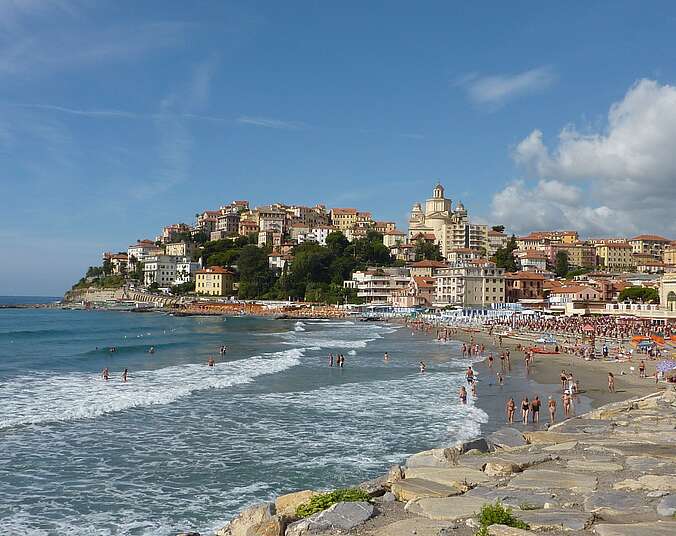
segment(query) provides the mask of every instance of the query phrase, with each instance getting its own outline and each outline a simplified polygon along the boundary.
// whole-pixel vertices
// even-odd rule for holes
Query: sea
[[[347,320],[279,320],[248,317],[176,317],[159,313],[46,309],[0,309],[0,523],[16,534],[156,535],[166,536],[189,530],[208,534],[224,525],[237,511],[250,504],[296,490],[348,486],[379,475],[412,453],[476,436],[489,416],[471,400],[463,406],[456,397],[469,361],[461,357],[458,342],[441,343],[396,324]],[[328,353],[345,355],[344,368],[328,367]],[[100,371],[110,369],[110,379],[104,382]],[[205,365],[211,355],[217,360],[214,368]],[[418,372],[421,359],[427,363],[427,372]],[[128,382],[121,381],[124,368],[129,369]]]

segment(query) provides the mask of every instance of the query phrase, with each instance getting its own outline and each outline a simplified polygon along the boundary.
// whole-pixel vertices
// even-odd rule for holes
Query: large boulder
[[[407,504],[405,508],[410,513],[435,520],[446,521],[454,521],[471,517],[478,513],[486,502],[483,498],[459,496],[460,497],[436,498],[423,498],[412,501]]]
[[[318,493],[312,490],[304,490],[283,495],[276,498],[275,502],[276,514],[288,517],[295,517],[295,512],[297,507],[305,503]]]
[[[661,499],[657,506],[657,514],[662,517],[671,517],[673,518],[676,514],[676,495],[669,495]]]
[[[488,441],[493,447],[502,448],[513,448],[523,446],[527,444],[523,434],[514,428],[509,428],[502,428],[488,435]]]
[[[363,482],[356,487],[366,492],[372,497],[378,497],[383,495],[390,486],[387,481],[388,481],[388,476],[382,476],[380,477]]]
[[[590,492],[596,489],[598,482],[595,476],[587,474],[541,469],[531,469],[517,475],[510,481],[509,486],[518,489],[535,489],[539,490],[560,489],[568,489],[574,492]]]
[[[285,536],[303,536],[309,533],[333,529],[337,529],[348,531],[370,519],[374,513],[374,506],[366,502],[343,502],[335,504],[326,510],[317,513],[307,518],[291,524],[287,527]]]
[[[466,489],[453,484],[447,485],[419,478],[408,478],[392,484],[392,492],[398,501],[406,502],[424,497],[447,497],[462,494]]]
[[[603,490],[591,494],[586,497],[584,503],[584,507],[585,511],[593,513],[600,519],[608,522],[621,523],[641,520],[646,521],[654,520],[655,515],[655,511],[653,507],[649,505],[644,497],[640,494],[614,490]]]
[[[475,439],[463,442],[456,446],[461,453],[465,453],[473,450],[477,450],[483,453],[487,453],[493,451],[494,449],[490,442],[484,437],[480,437]]]
[[[590,526],[594,518],[593,514],[570,510],[557,510],[548,509],[539,511],[519,511],[516,515],[518,518],[530,525],[533,530],[555,530],[559,529],[575,531],[581,531]]]
[[[275,506],[271,503],[264,503],[249,507],[241,512],[224,527],[216,532],[216,536],[283,536],[284,532],[284,523],[280,516],[275,515]]]
[[[489,462],[484,466],[484,470],[485,474],[489,476],[502,477],[510,475],[521,471],[520,467],[516,464],[512,462],[497,459],[493,461]]]
[[[458,464],[457,460],[460,452],[454,448],[446,448],[444,449],[433,449],[420,452],[409,457],[406,462],[406,467],[452,467]]]
[[[469,488],[481,483],[490,481],[490,478],[480,470],[460,466],[451,468],[441,468],[421,467],[407,468],[405,472],[406,479],[423,479],[449,486],[462,487]]]

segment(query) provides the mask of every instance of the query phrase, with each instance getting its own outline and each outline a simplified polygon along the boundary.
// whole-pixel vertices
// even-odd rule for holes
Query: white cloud
[[[294,130],[299,130],[304,128],[307,126],[300,122],[286,121],[275,119],[259,117],[242,116],[237,119],[239,123],[262,127],[275,129]]]
[[[466,76],[455,84],[465,88],[471,100],[478,104],[499,105],[510,99],[520,96],[533,93],[545,89],[554,83],[557,77],[553,69],[545,66],[514,74],[507,74],[480,76],[475,73]]]
[[[536,227],[573,227],[588,233],[657,232],[676,237],[676,87],[649,80],[640,80],[629,89],[623,99],[610,107],[606,130],[595,133],[580,133],[573,127],[566,127],[559,133],[557,145],[551,150],[545,145],[542,131],[535,130],[517,145],[513,157],[529,176],[540,181],[530,187],[525,181],[515,181],[493,197],[493,208],[497,217],[518,230],[526,230]]]

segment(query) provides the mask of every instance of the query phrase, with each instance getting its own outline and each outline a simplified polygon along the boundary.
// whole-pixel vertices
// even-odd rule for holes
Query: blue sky
[[[462,199],[472,217],[519,232],[553,226],[574,227],[589,235],[654,232],[676,238],[676,164],[672,155],[676,140],[676,5],[672,2],[578,2],[571,4],[532,2],[228,2],[0,0],[0,181],[2,188],[0,231],[4,250],[0,294],[61,294],[89,265],[99,263],[101,251],[124,249],[138,238],[154,237],[164,224],[193,220],[195,212],[243,197],[256,204],[278,201],[371,209],[377,218],[405,222],[411,203],[428,197],[435,181],[440,178],[453,200]]]

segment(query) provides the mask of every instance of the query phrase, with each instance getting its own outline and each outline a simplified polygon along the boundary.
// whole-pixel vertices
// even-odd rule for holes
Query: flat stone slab
[[[588,439],[587,434],[581,433],[564,433],[544,431],[535,431],[531,432],[525,432],[524,436],[528,443],[535,444],[550,444],[561,443],[579,440],[584,440]]]
[[[614,427],[612,422],[593,419],[577,418],[572,418],[556,426],[555,431],[557,433],[576,433],[599,434],[604,434],[610,432]]]
[[[504,525],[499,525],[495,524],[497,525],[492,525],[487,528],[489,536],[528,536],[533,534],[532,532],[525,530],[511,527]]]
[[[541,493],[524,490],[515,490],[504,487],[490,488],[479,486],[467,492],[464,496],[469,497],[482,498],[487,503],[494,503],[498,501],[517,510],[526,505],[532,508],[543,508],[545,503],[552,505],[557,505],[558,499],[551,493]]]
[[[521,511],[513,513],[515,516],[530,525],[531,529],[540,530],[551,530],[560,529],[578,531],[583,530],[592,524],[594,515],[590,513],[568,510],[556,510],[546,509],[548,510],[528,511]]]
[[[527,443],[522,433],[516,429],[505,427],[507,428],[502,428],[490,434],[487,439],[494,447],[505,448],[512,448],[526,445]]]
[[[303,520],[290,524],[285,533],[288,536],[300,536],[312,531],[322,531],[334,528],[345,530],[349,530],[363,523],[372,517],[374,513],[374,506],[366,502],[342,502],[333,505],[326,510],[315,514]]]
[[[419,478],[409,478],[393,483],[391,489],[392,492],[399,501],[405,502],[425,497],[448,497],[461,494],[464,490],[457,486],[446,485],[441,483]]]
[[[509,483],[509,487],[520,489],[568,489],[575,492],[589,492],[595,490],[598,482],[595,476],[586,474],[542,469],[531,469],[515,476]]]
[[[617,463],[607,462],[603,462],[579,459],[572,459],[567,462],[567,467],[576,470],[595,472],[614,472],[623,470],[623,466]]]
[[[629,524],[601,524],[595,525],[594,530],[598,536],[673,536],[676,532],[676,521],[659,521],[652,522]]]
[[[655,519],[655,508],[646,503],[646,499],[642,494],[623,491],[604,490],[593,493],[586,497],[584,504],[585,511],[593,513],[602,520],[610,522],[619,523],[634,521],[651,521]]]
[[[459,496],[460,497],[436,498],[422,498],[411,502],[406,505],[406,510],[411,513],[434,520],[453,521],[470,517],[479,512],[486,501],[482,498]]]
[[[412,518],[395,522],[380,528],[373,532],[371,536],[438,536],[441,530],[449,526],[448,522],[419,518]]]
[[[459,487],[466,483],[471,486],[492,480],[485,474],[479,470],[459,466],[452,468],[439,468],[419,467],[407,468],[405,471],[406,480],[413,478],[416,479],[423,479],[449,486]]]
[[[604,446],[610,450],[624,456],[650,456],[658,458],[665,458],[676,462],[676,450],[673,445],[642,443],[630,443],[624,441],[620,442],[616,439],[601,440],[594,441],[594,444]]]
[[[676,475],[644,475],[634,479],[626,479],[620,482],[616,482],[613,486],[614,489],[619,490],[623,489],[630,490],[639,490],[643,489],[648,490],[653,490],[676,491]]]
[[[569,441],[567,442],[554,444],[544,447],[543,450],[547,452],[564,452],[573,450],[579,445],[579,441]]]
[[[661,499],[657,506],[657,514],[662,517],[673,517],[676,513],[676,495],[668,495]]]
[[[628,456],[625,461],[628,468],[632,470],[647,472],[654,470],[656,468],[662,468],[671,465],[669,461],[663,458],[658,458],[650,456]]]

